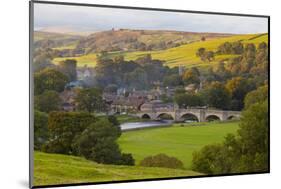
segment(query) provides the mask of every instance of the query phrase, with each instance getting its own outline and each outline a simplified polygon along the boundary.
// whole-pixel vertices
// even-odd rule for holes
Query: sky
[[[267,18],[238,16],[220,15],[185,13],[144,10],[119,9],[109,8],[77,6],[35,3],[34,8],[34,26],[35,30],[53,27],[67,27],[77,31],[98,31],[109,30],[113,28],[134,29],[157,30],[172,30],[179,31],[202,32],[227,33],[239,34],[254,33],[264,33],[268,32]]]

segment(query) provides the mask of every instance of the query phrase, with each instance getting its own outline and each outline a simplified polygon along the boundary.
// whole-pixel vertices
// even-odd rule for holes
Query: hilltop
[[[182,32],[178,31],[149,30],[141,30],[117,29],[113,29],[109,31],[96,32],[80,40],[76,48],[83,48],[87,49],[86,53],[95,53],[103,51],[107,51],[109,52],[116,51],[120,51],[155,50],[161,50],[179,46],[185,44],[193,42],[207,39],[223,37],[232,35],[230,34],[208,33]]]
[[[34,34],[34,44],[35,48],[38,47],[60,49],[67,49],[72,48],[72,49],[76,48],[76,46],[81,36],[77,35],[66,34],[49,32],[41,31],[35,31]]]

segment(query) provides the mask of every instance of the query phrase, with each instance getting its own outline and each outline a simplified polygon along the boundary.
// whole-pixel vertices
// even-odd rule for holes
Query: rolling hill
[[[187,67],[200,66],[206,66],[211,65],[208,63],[201,61],[199,57],[196,56],[196,52],[199,48],[203,47],[207,49],[207,50],[211,50],[216,51],[218,46],[225,42],[231,42],[240,41],[245,44],[248,43],[253,43],[257,45],[262,42],[268,42],[268,34],[248,34],[246,35],[237,35],[218,37],[208,38],[204,41],[195,41],[175,47],[162,50],[138,51],[128,52],[130,51],[122,51],[110,52],[109,56],[113,57],[119,55],[124,55],[126,60],[134,60],[147,54],[151,54],[153,59],[157,59],[164,60],[166,65],[170,67],[174,67],[176,66],[183,65]],[[77,57],[72,57],[56,58],[52,61],[56,64],[61,61],[67,59],[76,59],[78,63],[78,66],[82,66],[86,65],[93,67],[96,65],[96,53],[90,53],[85,55]],[[215,57],[215,61],[211,62],[212,65],[217,63],[222,60],[234,57],[237,55],[220,55]]]
[[[35,31],[34,34],[34,46],[37,47],[41,47],[57,49],[72,49],[76,48],[76,46],[81,36],[75,35],[66,34],[58,33],[47,32],[41,31]]]
[[[173,177],[186,176],[192,176],[199,175],[201,174],[192,171],[175,169],[157,168],[153,168],[134,166],[124,166],[108,165],[98,164],[80,157],[71,156],[55,154],[50,154],[39,152],[35,152],[34,159],[34,181],[33,185],[37,186],[48,185],[64,184],[88,182],[96,182],[113,181],[128,180],[141,179]]]
[[[135,30],[121,29],[115,30],[114,28],[109,31],[96,32],[80,40],[76,48],[85,48],[87,53],[97,53],[103,51],[111,52],[116,51],[122,51],[153,50],[161,50],[170,48],[197,41],[200,41],[202,37],[209,39],[230,36],[231,34],[206,33],[184,32],[175,31],[155,30]]]

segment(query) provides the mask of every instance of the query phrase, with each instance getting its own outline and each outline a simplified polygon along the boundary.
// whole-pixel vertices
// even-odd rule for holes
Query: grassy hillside
[[[211,50],[216,51],[218,46],[225,42],[241,41],[244,43],[251,43],[258,44],[263,41],[267,42],[267,34],[256,38],[253,37],[259,36],[256,34],[251,35],[239,35],[228,37],[219,38],[196,42],[165,50],[161,51],[141,52],[133,52],[124,54],[127,60],[133,60],[144,55],[151,52],[152,58],[156,59],[165,60],[167,65],[171,67],[181,65],[185,65],[186,67],[197,66],[205,66],[211,63],[206,63],[201,61],[199,57],[196,56],[196,52],[199,48],[203,47],[207,49],[207,50]],[[216,57],[215,63],[221,60],[235,56],[233,55],[221,55]],[[250,40],[251,38],[255,39]]]
[[[143,158],[148,156],[153,155],[160,153],[164,153],[168,155],[176,157],[182,161],[183,161],[185,168],[189,169],[191,164],[192,157],[192,153],[196,150],[200,149],[204,146],[210,144],[222,142],[225,136],[229,133],[235,133],[238,127],[238,122],[223,122],[219,123],[198,123],[198,125],[206,125],[204,126],[189,126],[181,127],[179,123],[172,127],[147,129],[132,131],[124,132],[118,141],[123,152],[132,153],[138,164]]]
[[[225,42],[241,41],[244,43],[253,43],[257,45],[261,42],[267,42],[267,34],[251,34],[247,35],[237,35],[228,37],[214,38],[208,39],[205,41],[199,41],[164,50],[152,51],[146,51],[124,52],[114,52],[109,55],[113,57],[120,54],[124,55],[126,60],[134,60],[146,54],[150,53],[153,59],[158,59],[166,61],[166,65],[173,67],[180,65],[185,65],[186,67],[201,66],[207,66],[211,63],[202,62],[199,57],[196,56],[196,52],[199,48],[203,47],[207,49],[207,50],[211,50],[216,51],[218,46]],[[78,66],[82,66],[86,64],[93,67],[96,65],[96,54],[92,53],[79,57],[69,57],[78,60]],[[216,60],[210,64],[215,64],[221,60],[233,57],[236,55],[220,55],[216,56]],[[57,63],[67,58],[55,58],[53,63]]]
[[[55,33],[45,32],[39,31],[35,31],[34,34],[34,46],[37,47],[41,47],[44,46],[45,48],[48,43],[48,47],[51,48],[59,50],[66,49],[75,49],[78,42],[81,37],[81,36],[65,34]]]
[[[172,177],[183,176],[191,176],[198,175],[200,174],[192,171],[184,170],[171,169],[157,168],[150,168],[134,166],[124,166],[104,165],[89,161],[79,157],[63,155],[42,153],[43,152],[35,152],[34,160],[34,185],[39,186],[39,185],[62,184],[74,183],[91,182],[111,181],[124,180],[140,179],[157,178]]]

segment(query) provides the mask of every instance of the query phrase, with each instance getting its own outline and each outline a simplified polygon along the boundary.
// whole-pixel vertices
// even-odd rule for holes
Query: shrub
[[[235,164],[231,156],[230,157],[227,150],[223,145],[217,144],[213,145],[208,145],[204,147],[199,151],[193,153],[192,166],[192,170],[203,173],[210,174],[222,174],[229,173],[233,164]]]
[[[123,165],[133,165],[131,166],[135,165],[135,161],[132,155],[132,154],[123,153],[121,156],[121,159],[120,164]]]
[[[89,159],[99,163],[106,164],[119,164],[119,163],[121,159],[121,152],[119,147],[117,143],[116,144],[116,140],[111,137],[105,137],[107,138],[102,138],[98,140],[96,144],[92,146],[90,156],[88,157]]]
[[[140,163],[141,166],[150,167],[163,167],[168,168],[179,169],[183,168],[183,164],[182,161],[178,160],[177,158],[168,156],[164,154],[160,154],[153,156],[149,156],[143,159]]]

